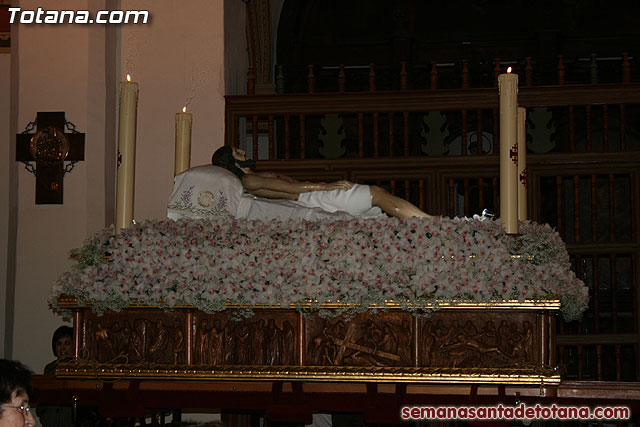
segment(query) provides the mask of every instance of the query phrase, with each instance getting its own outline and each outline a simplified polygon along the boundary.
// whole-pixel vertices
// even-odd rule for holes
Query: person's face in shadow
[[[72,357],[73,348],[73,344],[72,337],[68,336],[63,336],[56,341],[55,350],[56,348],[55,354],[58,360],[60,361],[68,359]]]

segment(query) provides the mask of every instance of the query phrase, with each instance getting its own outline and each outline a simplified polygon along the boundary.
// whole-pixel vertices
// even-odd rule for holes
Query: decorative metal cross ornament
[[[526,166],[521,172],[519,178],[520,181],[523,185],[526,190],[528,187],[528,172]]]
[[[38,112],[36,121],[29,124],[23,133],[16,135],[16,160],[25,163],[25,168],[36,175],[36,204],[63,204],[63,175],[72,170],[76,162],[84,160],[84,134],[76,131],[74,125],[66,121],[64,112]],[[36,162],[35,167],[28,162]],[[65,127],[71,132],[65,133]],[[70,162],[65,166],[64,161]],[[35,129],[36,133],[29,133]]]
[[[509,155],[509,156],[514,164],[517,165],[518,163],[518,149],[517,144],[515,144],[510,148]]]

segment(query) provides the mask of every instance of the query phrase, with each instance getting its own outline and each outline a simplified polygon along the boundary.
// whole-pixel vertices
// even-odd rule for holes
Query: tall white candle
[[[186,112],[186,106],[185,106],[182,113],[176,113],[175,120],[175,153],[174,176],[190,168],[191,140],[192,118],[192,114]]]
[[[119,235],[121,228],[126,228],[131,224],[133,219],[134,197],[135,169],[136,126],[137,118],[137,107],[139,88],[137,83],[129,81],[131,76],[127,75],[127,81],[119,84],[119,114],[118,137],[117,176],[116,213],[115,232]]]
[[[527,204],[527,175],[526,152],[526,109],[523,107],[518,107],[517,130],[518,152],[518,165],[517,169],[518,177],[518,220],[523,221],[528,219]]]
[[[508,234],[518,234],[518,229],[517,205],[518,195],[517,150],[517,106],[518,76],[514,74],[499,74],[498,83],[500,107],[500,208],[501,223]]]

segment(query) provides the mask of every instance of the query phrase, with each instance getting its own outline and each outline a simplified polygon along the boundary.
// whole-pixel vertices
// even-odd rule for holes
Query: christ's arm
[[[326,191],[336,189],[348,190],[354,185],[348,181],[337,181],[329,183],[315,183],[298,181],[288,177],[276,176],[272,174],[245,174],[242,179],[242,184],[245,191],[258,196],[270,198],[279,198],[295,200],[300,193],[315,191]]]

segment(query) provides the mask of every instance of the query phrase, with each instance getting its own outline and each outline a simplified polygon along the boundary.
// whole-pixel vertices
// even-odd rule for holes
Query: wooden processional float
[[[323,317],[293,309],[253,307],[254,316],[241,320],[232,320],[228,314],[238,307],[215,313],[206,313],[193,307],[175,307],[170,311],[144,305],[132,305],[119,312],[95,313],[91,304],[79,304],[74,296],[62,296],[57,307],[71,312],[74,320],[75,361],[59,364],[57,378],[77,379],[86,378],[114,379],[288,381],[465,384],[508,384],[545,388],[559,384],[560,376],[555,367],[555,314],[560,308],[560,301],[509,301],[486,303],[445,303],[427,316],[416,316],[390,301],[377,312]],[[517,235],[518,217],[526,220],[526,170],[524,142],[524,109],[517,109],[517,75],[504,74],[499,77],[502,223],[507,233]],[[118,176],[117,229],[128,227],[133,217],[133,166],[135,159],[135,123],[138,87],[135,83],[123,82],[121,86]],[[176,116],[176,174],[189,167],[191,115],[185,112]],[[324,306],[325,314],[342,306],[329,304]]]

